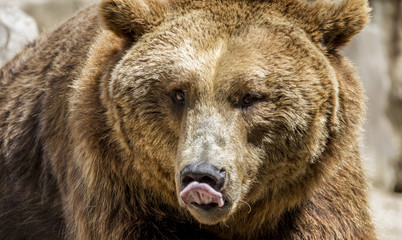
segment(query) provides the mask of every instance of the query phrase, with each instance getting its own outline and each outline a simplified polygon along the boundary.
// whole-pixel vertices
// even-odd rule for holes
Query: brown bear
[[[370,10],[366,0],[321,1],[287,0],[103,0],[99,5],[89,7],[51,33],[41,36],[1,69],[0,80],[0,239],[315,239],[376,239],[367,203],[367,184],[361,165],[359,142],[365,107],[361,84],[352,66],[338,50],[367,24]]]

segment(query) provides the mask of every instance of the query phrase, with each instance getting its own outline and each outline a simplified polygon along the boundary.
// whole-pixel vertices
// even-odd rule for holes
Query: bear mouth
[[[200,183],[196,181],[193,181],[184,188],[180,193],[180,197],[182,201],[185,205],[192,205],[203,210],[209,210],[213,209],[217,207],[221,208],[225,205],[225,201],[221,192],[217,191],[208,184],[204,183]]]

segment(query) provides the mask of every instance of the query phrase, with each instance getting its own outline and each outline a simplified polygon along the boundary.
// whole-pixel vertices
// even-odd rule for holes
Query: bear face
[[[151,30],[140,36],[128,35],[123,27],[114,25],[116,20],[104,20],[109,27],[125,39],[137,39],[111,71],[108,89],[118,124],[117,132],[124,139],[126,152],[135,152],[134,168],[146,169],[150,162],[155,168],[141,174],[144,184],[151,188],[158,188],[161,183],[165,188],[164,196],[176,195],[173,205],[178,203],[187,209],[201,224],[214,224],[225,221],[237,213],[248,210],[248,206],[263,202],[278,213],[291,208],[306,199],[315,188],[317,180],[327,170],[320,165],[331,164],[321,159],[331,135],[337,132],[339,121],[338,85],[336,71],[326,55],[333,43],[314,42],[313,34],[307,34],[303,24],[295,25],[289,16],[279,14],[272,3],[267,3],[266,8],[256,10],[257,4],[242,2],[204,3],[211,8],[201,8],[195,3],[191,3],[179,14],[169,14],[166,2],[159,2],[158,8],[152,8],[158,1],[149,1],[147,11],[162,11],[153,22],[158,22]],[[162,171],[165,179],[148,181],[160,178]],[[339,46],[344,38],[338,36]],[[225,9],[224,13],[215,9]]]

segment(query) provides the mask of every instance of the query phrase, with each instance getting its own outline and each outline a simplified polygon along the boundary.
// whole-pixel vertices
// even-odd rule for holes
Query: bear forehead
[[[204,14],[202,12],[179,17],[163,24],[150,33],[146,34],[132,47],[123,60],[125,73],[130,72],[131,76],[145,79],[149,75],[160,80],[167,80],[171,84],[175,86],[198,83],[198,88],[211,88],[215,89],[221,87],[227,89],[229,85],[239,84],[239,88],[247,85],[263,87],[270,76],[275,77],[292,74],[301,77],[307,72],[312,73],[314,68],[320,67],[316,63],[325,63],[326,59],[316,46],[311,43],[302,31],[291,25],[280,23],[273,17],[264,25],[249,22],[240,27],[236,31],[222,30],[222,23],[209,19],[208,13],[205,17],[195,16]],[[307,66],[312,69],[306,71]]]

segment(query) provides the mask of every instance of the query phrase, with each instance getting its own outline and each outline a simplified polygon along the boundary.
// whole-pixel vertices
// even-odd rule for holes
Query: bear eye
[[[185,103],[185,94],[182,90],[178,90],[174,92],[173,95],[173,100],[176,102],[174,103],[180,104],[180,105]]]
[[[246,108],[251,106],[252,105],[257,101],[257,97],[254,96],[250,94],[247,94],[243,99],[241,103],[242,108]]]

